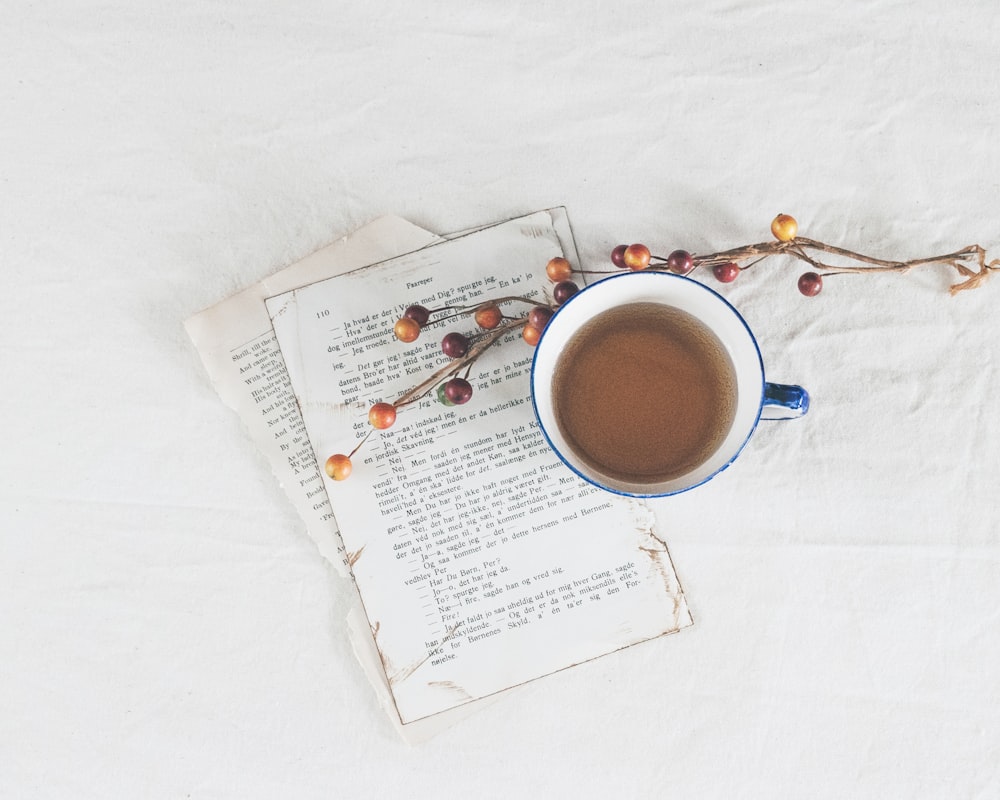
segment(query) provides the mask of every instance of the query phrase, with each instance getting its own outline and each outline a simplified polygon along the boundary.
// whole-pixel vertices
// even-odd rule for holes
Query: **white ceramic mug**
[[[688,490],[705,482],[731,464],[743,449],[760,419],[788,419],[802,416],[809,408],[809,395],[801,386],[770,383],[765,380],[763,363],[757,342],[746,322],[733,306],[720,295],[700,282],[671,273],[655,272],[628,272],[611,276],[588,286],[569,299],[549,321],[536,347],[531,372],[532,402],[539,425],[549,444],[563,462],[582,478],[599,487],[620,494],[642,497],[666,496]],[[723,441],[705,461],[679,477],[655,483],[634,483],[610,477],[589,466],[568,444],[561,432],[554,412],[552,379],[559,356],[577,331],[598,314],[616,307],[639,302],[657,302],[678,308],[694,316],[713,331],[722,343],[735,369],[736,412],[731,426]]]

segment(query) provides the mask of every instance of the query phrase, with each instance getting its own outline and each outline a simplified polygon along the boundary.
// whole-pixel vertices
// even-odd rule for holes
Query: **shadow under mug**
[[[728,467],[740,453],[761,419],[789,419],[804,416],[809,406],[809,394],[800,386],[771,383],[765,380],[763,363],[758,345],[748,325],[734,307],[720,295],[700,282],[676,274],[659,272],[628,272],[597,281],[570,298],[548,322],[536,347],[531,370],[531,397],[537,421],[549,445],[564,463],[579,476],[602,489],[629,496],[652,497],[672,495],[698,486]],[[670,480],[653,483],[634,483],[608,476],[584,462],[568,443],[560,430],[553,404],[552,380],[559,357],[579,329],[598,314],[616,307],[639,302],[656,302],[675,307],[692,315],[713,331],[722,343],[735,369],[736,411],[731,427],[720,445],[705,461],[685,474]]]

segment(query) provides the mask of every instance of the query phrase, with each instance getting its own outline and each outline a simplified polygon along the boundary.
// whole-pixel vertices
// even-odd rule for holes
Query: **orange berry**
[[[402,317],[395,323],[393,331],[397,339],[402,342],[409,343],[414,341],[420,336],[421,326],[417,321],[408,317]]]
[[[541,331],[537,328],[531,325],[525,325],[522,330],[522,338],[531,346],[537,345],[541,335]]]
[[[546,267],[546,272],[549,279],[554,283],[557,283],[569,279],[572,273],[572,268],[570,263],[565,257],[554,257],[548,263]]]
[[[382,430],[387,429],[393,425],[396,419],[396,408],[391,403],[380,402],[375,404],[370,408],[368,416],[369,422],[374,428]]]
[[[502,313],[498,306],[492,304],[488,304],[477,309],[474,316],[476,324],[487,330],[495,329],[502,322]]]
[[[347,478],[351,474],[352,468],[352,464],[351,460],[348,456],[341,454],[336,454],[329,457],[325,464],[325,470],[327,475],[332,479],[336,481],[341,481]]]
[[[623,261],[628,268],[635,271],[646,269],[650,265],[651,254],[649,248],[642,244],[631,244],[626,249],[623,256]]]
[[[790,241],[796,237],[797,233],[797,222],[792,216],[785,214],[778,214],[771,223],[771,230],[776,239],[783,242]]]

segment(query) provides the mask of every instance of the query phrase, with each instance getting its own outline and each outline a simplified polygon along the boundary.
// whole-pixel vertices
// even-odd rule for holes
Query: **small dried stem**
[[[696,266],[705,266],[710,268],[716,265],[746,260],[751,258],[766,257],[783,253],[792,246],[792,242],[774,241],[747,245],[706,255],[693,255]]]
[[[357,452],[365,443],[375,430],[375,429],[371,427],[365,435],[348,455],[348,458],[352,458]]]

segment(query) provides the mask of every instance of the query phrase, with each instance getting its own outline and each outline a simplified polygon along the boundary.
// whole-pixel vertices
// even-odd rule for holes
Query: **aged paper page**
[[[306,524],[322,555],[344,575],[348,574],[339,533],[287,374],[263,299],[269,296],[426,246],[441,239],[397,217],[382,217],[239,293],[189,318],[184,324],[222,400],[239,414],[255,444],[268,460],[277,479]]]
[[[512,331],[507,342],[491,349],[471,368],[475,394],[466,406],[444,407],[432,396],[401,410],[394,428],[371,437],[354,458],[354,474],[345,482],[326,482],[394,706],[402,724],[418,721],[580,662],[690,625],[690,615],[664,543],[653,529],[653,515],[642,502],[602,493],[576,478],[546,447],[530,408],[528,373],[533,351]],[[407,305],[463,305],[507,293],[538,297],[548,288],[543,269],[550,258],[573,248],[565,213],[556,209],[513,220],[373,266],[269,298],[267,306],[318,462],[335,452],[350,452],[368,429],[367,410],[374,401],[396,399],[446,361],[439,350],[440,337],[450,330],[475,331],[468,317],[428,328],[417,342],[407,346],[394,339],[391,325]]]

